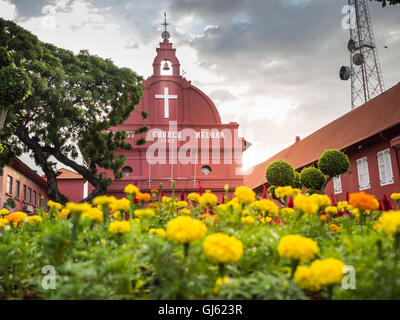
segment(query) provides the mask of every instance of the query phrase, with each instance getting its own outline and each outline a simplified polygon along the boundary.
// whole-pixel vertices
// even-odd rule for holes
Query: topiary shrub
[[[330,177],[335,177],[345,173],[349,170],[350,166],[350,162],[348,156],[344,153],[340,151],[336,150],[325,150],[318,161],[318,167],[322,172],[324,174]]]
[[[300,184],[308,189],[320,190],[323,186],[325,182],[325,177],[323,173],[318,169],[313,167],[309,167],[303,169],[300,174]]]
[[[296,172],[295,173],[295,177],[294,181],[292,185],[293,188],[296,188],[301,189],[302,187],[302,185],[300,179],[300,173]]]
[[[294,183],[295,177],[295,171],[292,165],[287,162],[283,160],[273,161],[267,168],[266,171],[266,179],[270,185],[279,186],[290,186]]]

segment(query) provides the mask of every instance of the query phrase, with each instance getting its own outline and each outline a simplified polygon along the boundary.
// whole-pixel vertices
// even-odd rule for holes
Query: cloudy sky
[[[244,166],[249,167],[266,159],[294,142],[296,136],[304,137],[351,110],[350,101],[350,82],[339,81],[338,72],[340,66],[349,64],[349,55],[346,47],[350,32],[342,28],[342,7],[347,4],[346,0],[131,0],[0,0],[0,16],[14,21],[35,34],[43,41],[77,52],[81,49],[88,49],[90,53],[112,59],[117,65],[130,68],[145,77],[151,75],[153,58],[159,41],[163,12],[167,11],[171,36],[186,77],[213,99],[224,122],[236,121],[240,124],[241,134],[254,145],[244,155]],[[386,90],[400,82],[400,6],[381,8],[380,4],[373,2],[370,7],[376,41],[384,77]]]

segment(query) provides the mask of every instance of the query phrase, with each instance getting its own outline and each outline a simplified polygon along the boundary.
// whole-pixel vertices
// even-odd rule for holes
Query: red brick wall
[[[400,181],[398,149],[391,148],[390,147],[390,143],[383,140],[376,139],[360,149],[354,149],[346,153],[349,157],[351,165],[349,172],[341,176],[342,188],[342,193],[333,196],[338,201],[346,200],[346,193],[360,192],[359,187],[357,167],[356,161],[361,158],[367,157],[370,181],[371,188],[364,190],[366,193],[373,194],[380,200],[386,194],[389,198],[391,193],[396,192],[400,192]],[[383,186],[380,185],[380,179],[378,165],[377,153],[389,148],[390,148],[392,168],[394,179],[394,183],[389,185]],[[326,194],[330,196],[333,192],[333,184],[331,181],[326,188]],[[392,202],[393,206],[395,204],[393,200]]]
[[[81,201],[84,197],[83,198],[84,192],[84,185],[85,181],[82,179],[58,179],[57,184],[58,182],[59,191],[67,197],[69,198],[69,200],[77,203]]]
[[[24,205],[30,205],[34,207],[34,211],[38,206],[38,194],[44,197],[47,203],[48,198],[47,191],[40,186],[36,183],[21,173],[17,171],[13,168],[6,165],[3,170],[3,176],[0,176],[0,208],[2,208],[5,201],[9,198],[13,198],[16,203],[16,208],[12,211],[24,211]],[[12,186],[12,192],[10,195],[6,189],[7,183],[7,176],[13,177]],[[17,197],[16,190],[16,186],[18,180],[20,183],[20,192],[19,197]],[[24,184],[27,188],[27,196],[25,202],[23,199],[23,194]],[[32,192],[31,202],[28,204],[28,188],[31,188]],[[33,199],[34,191],[36,194],[36,205]],[[42,201],[41,206],[44,206],[44,201]]]

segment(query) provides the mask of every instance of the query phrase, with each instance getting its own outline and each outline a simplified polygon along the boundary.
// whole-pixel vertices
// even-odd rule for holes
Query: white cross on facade
[[[155,98],[160,99],[164,99],[164,118],[169,118],[169,99],[178,99],[178,96],[176,95],[169,95],[169,90],[166,86],[164,89],[164,93],[163,95],[157,94],[156,93]]]

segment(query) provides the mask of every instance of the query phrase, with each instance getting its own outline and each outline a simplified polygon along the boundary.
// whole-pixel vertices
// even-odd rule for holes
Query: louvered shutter
[[[377,153],[380,181],[380,185],[382,186],[394,183],[394,179],[393,175],[391,159],[390,150],[391,149],[387,149]]]
[[[334,194],[338,194],[342,193],[342,189],[341,176],[337,176],[339,177],[334,177],[333,180],[334,190]]]
[[[366,157],[359,159],[356,161],[357,165],[358,178],[359,184],[359,190],[365,190],[370,188],[370,179],[369,174],[367,157]]]

